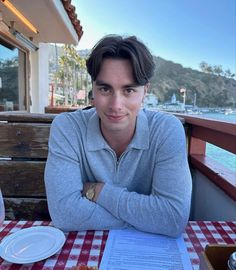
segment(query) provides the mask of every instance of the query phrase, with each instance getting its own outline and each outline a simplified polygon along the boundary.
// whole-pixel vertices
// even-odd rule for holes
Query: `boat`
[[[232,114],[236,114],[236,110],[234,110],[230,108],[227,108],[224,110],[224,114],[227,115]]]

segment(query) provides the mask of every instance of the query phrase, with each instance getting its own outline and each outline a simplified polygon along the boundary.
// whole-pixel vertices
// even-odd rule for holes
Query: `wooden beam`
[[[191,136],[192,136],[201,140],[204,141],[208,142],[233,153],[236,154],[236,136],[233,135],[228,133],[225,133],[223,129],[221,131],[210,129],[206,127],[194,126],[192,126],[191,131]],[[235,127],[236,129],[236,124]]]
[[[235,173],[209,157],[204,155],[190,155],[190,161],[192,166],[198,169],[201,173],[207,177],[222,190],[230,197],[235,201],[236,201],[236,182]]]
[[[46,197],[44,182],[44,170],[46,161],[15,161],[9,160],[11,161],[0,161],[0,186],[4,197]]]

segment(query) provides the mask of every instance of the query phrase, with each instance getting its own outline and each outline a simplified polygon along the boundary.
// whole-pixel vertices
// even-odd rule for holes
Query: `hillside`
[[[155,73],[151,81],[151,87],[150,91],[158,96],[159,102],[166,102],[170,100],[173,93],[175,93],[178,101],[184,101],[180,94],[179,88],[186,88],[186,104],[193,104],[194,96],[196,93],[196,104],[200,107],[236,107],[236,80],[208,73],[204,73],[190,68],[185,68],[181,65],[171,61],[167,61],[162,58],[153,56],[156,64],[156,68]],[[50,70],[51,73],[55,72],[55,61],[56,57],[55,50],[55,46],[51,45],[49,54]],[[83,58],[89,54],[90,50],[82,50],[77,53]],[[57,45],[57,53],[59,58],[63,53],[63,47]]]
[[[18,98],[19,100],[18,93],[18,87],[17,82],[19,81],[15,78],[18,78],[18,69],[16,66],[10,67],[5,67],[1,69],[0,70],[0,76],[2,79],[2,87],[0,90],[1,95],[0,97],[4,104],[5,102],[6,101],[12,101],[17,104],[18,104]]]
[[[164,102],[169,101],[174,92],[178,100],[182,101],[183,99],[180,95],[179,88],[186,88],[186,104],[193,104],[194,95],[196,92],[196,99],[198,107],[217,107],[236,106],[236,80],[224,77],[202,72],[188,68],[184,68],[182,65],[167,61],[159,57],[154,57],[156,65],[155,73],[151,81],[151,87],[150,91],[158,96],[159,102]]]

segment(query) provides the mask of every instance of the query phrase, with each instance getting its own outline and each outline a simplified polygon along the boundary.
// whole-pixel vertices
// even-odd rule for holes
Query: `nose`
[[[110,96],[110,103],[109,105],[111,106],[109,106],[111,110],[116,111],[118,111],[122,109],[123,99],[122,95],[118,93],[112,93],[114,94]]]

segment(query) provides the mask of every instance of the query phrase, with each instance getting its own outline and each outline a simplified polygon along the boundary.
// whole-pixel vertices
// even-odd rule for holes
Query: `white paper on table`
[[[182,235],[178,239],[165,236],[138,231],[134,229],[125,229],[123,230],[111,230],[108,237],[99,270],[171,270],[190,270],[192,268],[188,253]]]

